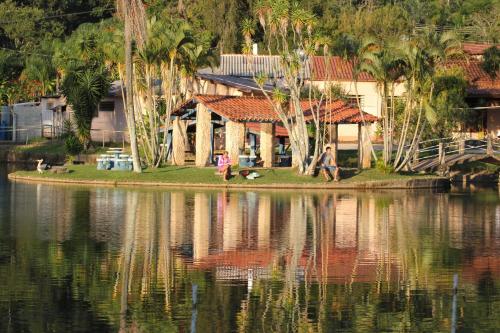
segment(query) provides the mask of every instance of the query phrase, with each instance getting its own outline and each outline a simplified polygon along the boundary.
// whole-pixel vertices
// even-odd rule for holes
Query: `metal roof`
[[[196,75],[200,78],[204,80],[212,81],[226,85],[237,89],[244,92],[261,91],[260,87],[258,86],[253,78],[245,77],[232,76],[228,75],[214,74],[200,72]],[[272,92],[276,86],[271,83],[266,83],[264,86],[264,90],[268,92]]]
[[[223,54],[221,57],[220,66],[218,69],[218,74],[242,77],[252,77],[263,74],[270,78],[282,78],[284,75],[280,56],[272,55],[253,55],[231,54]],[[301,74],[302,78],[306,79],[310,78],[310,70],[309,62],[307,59],[306,64],[301,70]]]

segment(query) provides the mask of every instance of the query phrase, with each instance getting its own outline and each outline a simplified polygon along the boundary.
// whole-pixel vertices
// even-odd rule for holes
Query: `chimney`
[[[258,55],[258,44],[256,43],[255,42],[252,46],[252,54],[254,55]]]

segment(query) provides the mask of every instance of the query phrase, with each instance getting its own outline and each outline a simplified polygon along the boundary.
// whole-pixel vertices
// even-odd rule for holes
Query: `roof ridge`
[[[256,54],[252,54],[246,55],[248,54],[234,53],[228,53],[224,54],[221,54],[221,58],[223,56],[233,56],[250,57],[280,57],[280,55],[272,55],[260,54],[254,55]]]
[[[245,98],[248,99],[266,99],[266,97],[264,96],[245,96],[227,95],[223,95],[205,94],[196,94],[192,97],[196,98],[197,97],[210,97],[217,98],[232,99],[236,98],[241,99]]]

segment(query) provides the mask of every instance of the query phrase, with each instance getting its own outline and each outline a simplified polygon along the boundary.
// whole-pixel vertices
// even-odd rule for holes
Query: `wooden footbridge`
[[[478,161],[484,161],[500,165],[500,140],[489,137],[487,139],[481,140],[453,138],[447,138],[424,141],[420,143],[415,153],[412,161],[410,165],[411,170],[416,171],[428,171],[445,170],[452,166],[469,162]]]

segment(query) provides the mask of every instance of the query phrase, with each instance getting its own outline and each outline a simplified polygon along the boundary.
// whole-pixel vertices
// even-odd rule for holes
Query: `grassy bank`
[[[67,154],[65,146],[65,142],[62,140],[53,140],[42,138],[37,138],[39,139],[32,140],[26,145],[20,145],[12,146],[11,150],[15,152],[22,153],[36,154],[43,155],[65,155]],[[95,142],[86,154],[101,154],[105,153],[111,147],[122,147],[121,144],[112,144],[102,148],[102,144]]]
[[[146,170],[141,174],[136,174],[131,172],[109,171],[98,171],[94,165],[69,166],[69,173],[63,174],[53,174],[47,172],[41,175],[35,172],[25,171],[17,171],[14,176],[23,177],[38,177],[42,179],[51,180],[87,181],[91,182],[100,181],[104,182],[139,183],[200,184],[223,184],[221,177],[215,174],[215,168],[173,167],[174,166],[157,169],[150,169]],[[298,176],[295,170],[286,168],[281,169],[263,169],[258,171],[262,176],[254,180],[248,180],[238,175],[233,177],[228,184],[251,185],[295,184],[314,185],[325,184],[325,186],[333,186],[334,182],[326,184],[322,177]],[[339,184],[359,183],[393,181],[400,181],[420,179],[433,179],[438,177],[431,176],[396,174],[388,175],[373,169],[360,172],[361,173],[344,171],[343,175],[343,179]]]
[[[32,155],[43,156],[49,159],[54,155],[63,156],[67,154],[64,141],[62,140],[51,140],[43,138],[32,139],[27,145],[11,145],[3,147],[3,149],[18,153],[24,153]],[[357,165],[357,150],[339,150],[338,155],[340,165],[347,168],[355,168]],[[82,153],[82,155],[87,155],[104,154],[108,151],[110,147],[123,147],[120,143],[107,144],[106,147],[102,147],[102,143],[94,142],[92,147],[86,152]],[[125,148],[129,152],[129,147],[127,144]]]

